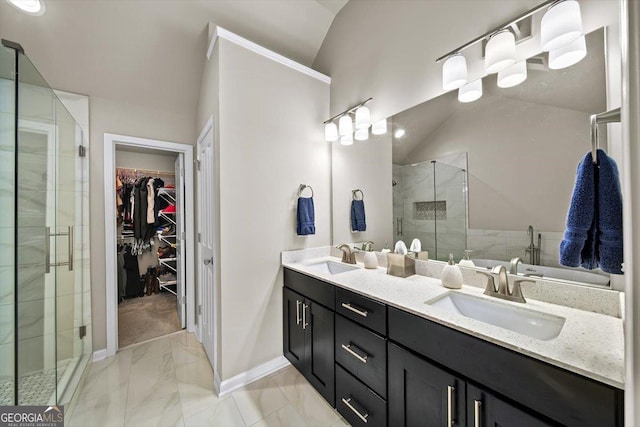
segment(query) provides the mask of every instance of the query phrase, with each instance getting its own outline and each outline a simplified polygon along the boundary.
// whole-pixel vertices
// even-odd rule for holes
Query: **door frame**
[[[117,231],[116,219],[112,207],[116,206],[115,175],[115,152],[117,146],[137,147],[184,154],[184,174],[185,190],[184,194],[185,232],[185,243],[194,242],[194,232],[193,149],[193,145],[108,133],[104,133],[104,194],[105,206],[104,213],[105,235],[105,254],[106,268],[105,273],[106,285],[106,297],[105,301],[107,342],[106,357],[113,356],[118,349],[118,316],[116,243]],[[187,331],[195,332],[195,305],[194,258],[193,250],[187,250],[185,261],[185,289],[187,320]]]
[[[214,337],[213,338],[213,367],[216,380],[216,386],[219,393],[220,382],[217,371],[218,357],[218,344],[217,325],[218,301],[214,300],[211,307],[212,313]],[[213,114],[208,120],[199,134],[195,148],[197,161],[199,161],[200,146],[207,134],[211,131],[213,138],[213,165],[216,166],[216,139]],[[203,260],[199,241],[196,241],[196,248],[197,255],[195,272],[197,276],[198,290],[198,303],[202,306],[202,285],[200,271],[200,267]],[[199,231],[201,230],[202,217],[201,212],[202,207],[200,193],[202,191],[201,178],[198,167],[197,179],[198,189],[197,187],[198,201],[196,209],[197,226]],[[215,296],[219,285],[216,272],[218,266],[214,263],[213,288],[213,295]],[[203,342],[201,314],[198,314],[198,320],[197,337],[199,342]],[[214,217],[214,222],[213,226],[214,232],[214,242],[218,242],[217,230]],[[213,200],[214,208],[214,216],[217,210],[218,202],[214,196]],[[214,243],[214,258],[216,255],[216,247]],[[218,172],[213,170],[214,175]]]

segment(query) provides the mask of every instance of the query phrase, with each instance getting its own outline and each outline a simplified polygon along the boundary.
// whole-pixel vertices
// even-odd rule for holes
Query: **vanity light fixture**
[[[587,52],[585,36],[583,35],[574,41],[560,48],[549,51],[549,68],[555,70],[565,68],[575,64],[581,61],[586,56]]]
[[[353,143],[353,136],[352,134],[348,134],[348,135],[341,136],[340,141],[341,145],[346,145],[344,146],[352,145]]]
[[[443,74],[443,89],[447,90],[447,91],[456,89],[467,83],[467,65],[465,57],[458,52],[447,58],[443,66],[442,72]]]
[[[45,14],[45,5],[43,0],[8,0],[6,1],[24,13],[35,16],[39,16]]]
[[[325,141],[330,142],[338,141],[339,136],[342,145],[351,145],[353,142],[354,124],[352,116],[355,116],[355,130],[365,130],[357,135],[365,140],[369,136],[364,137],[364,133],[367,133],[370,125],[371,127],[371,121],[369,108],[364,106],[374,98],[368,98],[368,99],[338,114],[323,122],[325,126]],[[338,120],[338,125],[336,126],[335,120]],[[346,136],[350,138],[341,138]]]
[[[355,112],[355,128],[359,130],[362,129],[368,129],[371,124],[370,113],[369,109],[364,105],[357,108]]]
[[[338,129],[335,123],[334,122],[330,122],[325,125],[325,141],[329,142],[333,142],[337,141],[339,137],[338,133]]]
[[[387,119],[383,119],[373,123],[371,133],[374,135],[381,135],[386,133],[387,131]]]
[[[339,134],[342,136],[351,135],[353,132],[353,123],[351,117],[347,114],[348,115],[343,115],[339,120]]]
[[[357,129],[355,132],[355,139],[359,141],[363,141],[368,140],[369,135],[368,134],[368,129],[366,128],[362,129]]]
[[[552,4],[542,18],[540,34],[542,47],[544,51],[548,51],[555,50],[567,45],[583,35],[583,30],[580,6],[577,0],[562,0]]]
[[[478,79],[465,85],[458,89],[458,99],[460,102],[467,103],[472,102],[478,99],[482,96],[483,92],[482,85],[482,79]]]
[[[488,74],[496,73],[507,68],[515,63],[516,50],[514,34],[509,30],[504,28],[492,35],[487,43],[485,51],[485,69]]]
[[[501,88],[506,88],[513,87],[525,81],[527,77],[527,65],[526,60],[524,60],[514,64],[506,69],[498,72],[497,81],[497,86]]]
[[[394,134],[394,137],[397,138],[402,138],[405,134],[405,130],[403,129],[397,129]]]

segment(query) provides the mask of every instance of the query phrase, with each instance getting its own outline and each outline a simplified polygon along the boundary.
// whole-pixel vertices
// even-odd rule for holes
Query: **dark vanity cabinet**
[[[285,285],[283,296],[283,351],[285,356],[305,377],[314,387],[331,405],[335,406],[334,330],[334,312],[335,290],[333,286],[304,275],[285,269],[285,284],[290,284],[295,291]],[[324,305],[296,291],[301,291],[312,295],[326,304]],[[317,287],[311,292],[305,292],[308,286]]]
[[[284,354],[333,407],[353,426],[458,426],[479,427],[492,426],[515,427],[544,426],[615,427],[624,425],[623,411],[624,391],[615,388],[390,306],[292,270],[285,268],[283,306]]]

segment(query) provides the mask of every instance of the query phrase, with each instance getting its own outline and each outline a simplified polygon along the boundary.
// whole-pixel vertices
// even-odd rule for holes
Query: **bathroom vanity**
[[[619,318],[531,300],[524,308],[566,319],[558,336],[545,340],[531,337],[443,310],[428,304],[450,293],[435,279],[418,275],[403,279],[387,275],[384,269],[366,270],[357,266],[342,267],[338,258],[325,257],[287,262],[283,254],[284,277],[283,320],[284,354],[330,404],[336,408],[351,425],[384,426],[487,426],[491,425],[524,426],[564,425],[573,426],[623,426],[623,357],[622,322]],[[460,292],[480,299],[481,289],[466,286]]]

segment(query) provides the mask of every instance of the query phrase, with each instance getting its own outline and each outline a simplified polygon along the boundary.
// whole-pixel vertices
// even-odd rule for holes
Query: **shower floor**
[[[58,362],[58,369],[51,369],[33,373],[20,378],[19,382],[20,394],[19,392],[20,405],[45,405],[49,403],[56,390],[56,378],[62,378],[72,359],[67,359],[62,361]],[[0,405],[13,405],[14,391],[13,380],[0,383]]]

